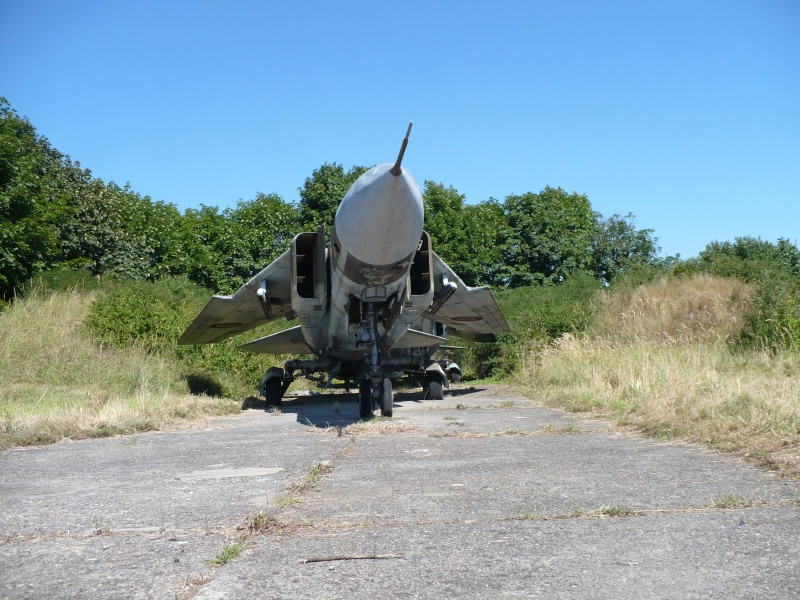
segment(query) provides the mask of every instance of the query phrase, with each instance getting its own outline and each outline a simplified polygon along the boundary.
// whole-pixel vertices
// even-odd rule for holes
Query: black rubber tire
[[[265,399],[267,406],[276,406],[282,404],[283,385],[281,380],[277,378],[273,378],[266,382],[264,386]]]
[[[459,383],[461,380],[461,373],[455,371],[450,373],[450,379],[451,383]]]
[[[360,382],[359,386],[360,418],[365,419],[372,418],[373,414],[373,404],[371,384],[370,379],[365,379]]]
[[[392,381],[385,377],[381,389],[381,415],[384,417],[392,417],[393,411],[393,398]]]
[[[436,374],[437,375],[430,375],[428,378],[428,398],[432,400],[443,400],[443,382],[440,375]]]

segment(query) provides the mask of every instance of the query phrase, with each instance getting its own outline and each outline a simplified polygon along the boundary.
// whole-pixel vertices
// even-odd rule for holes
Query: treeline
[[[5,99],[0,98],[0,299],[11,300],[34,275],[47,271],[61,271],[60,281],[69,270],[136,281],[153,281],[179,275],[199,286],[225,293],[233,292],[286,249],[295,233],[331,226],[338,204],[351,184],[368,168],[325,163],[311,174],[299,189],[299,200],[295,205],[274,194],[259,194],[222,211],[209,205],[180,212],[174,204],[157,201],[111,182],[107,184],[51,146],[26,118],[19,116]],[[511,348],[532,337],[546,340],[586,323],[588,300],[597,289],[615,284],[633,285],[663,276],[684,276],[701,272],[741,279],[749,283],[753,293],[745,343],[778,348],[800,349],[800,252],[794,243],[782,238],[776,244],[746,236],[731,242],[711,242],[698,257],[687,260],[660,257],[652,229],[636,229],[633,215],[604,217],[593,210],[587,196],[554,188],[471,204],[452,186],[424,181],[425,229],[431,234],[436,252],[470,285],[490,285],[505,290],[514,331],[504,344]],[[495,361],[500,354],[496,347],[490,353]],[[517,319],[511,306],[520,306]],[[533,286],[529,293],[518,289]]]
[[[230,294],[282,252],[296,233],[331,225],[340,199],[366,167],[344,168],[337,163],[321,165],[300,187],[297,205],[275,194],[260,194],[223,210],[205,205],[180,212],[176,205],[142,196],[130,188],[93,177],[91,171],[52,147],[27,119],[18,115],[5,98],[0,100],[0,298],[10,300],[33,275],[47,270],[86,269],[93,275],[112,275],[119,278],[155,280],[168,276],[184,276],[200,286]],[[632,215],[604,217],[593,210],[587,196],[554,188],[468,205],[455,188],[426,180],[423,191],[426,213],[426,229],[433,238],[435,250],[470,284],[512,288],[539,283],[557,283],[580,271],[606,283],[632,267],[658,264],[658,250],[652,229],[636,229]]]

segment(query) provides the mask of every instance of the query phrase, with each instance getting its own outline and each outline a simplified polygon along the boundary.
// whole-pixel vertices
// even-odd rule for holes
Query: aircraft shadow
[[[345,427],[360,421],[358,396],[355,390],[349,393],[342,388],[334,393],[325,393],[311,392],[311,395],[293,396],[290,391],[279,406],[270,406],[264,399],[253,396],[244,399],[242,410],[260,410],[265,411],[276,410],[283,414],[295,414],[297,422],[307,426],[322,429]],[[400,387],[395,391],[394,406],[401,407],[405,404],[418,404],[424,402],[438,402],[425,399],[425,393],[421,388]],[[468,387],[445,391],[445,398],[463,396],[481,391],[483,388]]]

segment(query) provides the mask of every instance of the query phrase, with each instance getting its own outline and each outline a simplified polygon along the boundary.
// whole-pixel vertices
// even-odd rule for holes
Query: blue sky
[[[747,235],[800,241],[800,2],[793,0],[629,2],[315,2],[227,1],[113,2],[0,0],[0,93],[59,149],[105,180],[131,184],[134,191],[187,209],[204,204],[225,207],[264,191],[296,202],[298,186],[324,162],[366,166],[394,160],[409,120],[415,124],[405,162],[420,183],[430,179],[454,187],[472,203],[555,186],[585,194],[602,215],[635,213],[638,227],[654,229],[665,255],[695,256],[709,242]]]

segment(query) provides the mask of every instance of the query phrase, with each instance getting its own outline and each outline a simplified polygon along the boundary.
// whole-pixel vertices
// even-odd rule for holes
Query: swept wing
[[[291,310],[291,296],[292,262],[291,251],[286,251],[235,293],[231,296],[213,296],[178,341],[178,344],[202,344],[218,342],[271,321],[284,315]],[[262,292],[263,302],[259,299],[259,292],[262,287],[266,290]]]
[[[273,354],[306,354],[310,352],[308,344],[303,335],[301,326],[294,327],[260,338],[237,347],[250,352]]]
[[[508,333],[510,329],[489,287],[468,287],[458,276],[437,254],[433,252],[433,266],[435,279],[441,282],[443,276],[456,285],[456,289],[442,305],[436,306],[436,302],[422,316],[444,324],[453,335],[467,339],[478,341],[495,341],[497,333]]]

